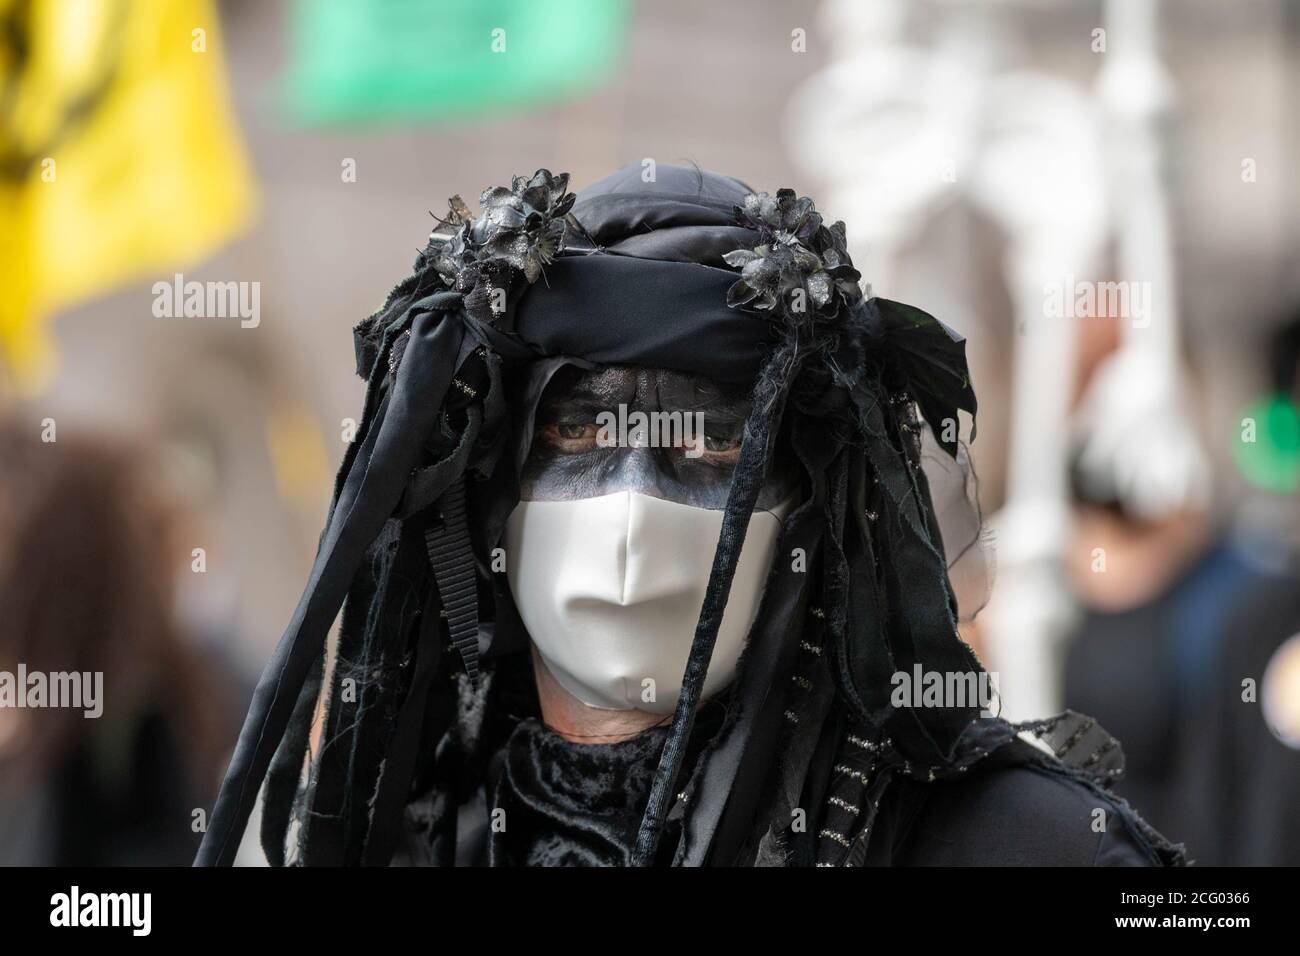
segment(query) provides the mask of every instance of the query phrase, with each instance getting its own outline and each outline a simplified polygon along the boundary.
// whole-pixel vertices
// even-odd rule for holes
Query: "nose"
[[[619,487],[625,489],[660,498],[664,497],[664,478],[659,450],[642,444],[632,445],[618,451],[618,463],[615,475]]]

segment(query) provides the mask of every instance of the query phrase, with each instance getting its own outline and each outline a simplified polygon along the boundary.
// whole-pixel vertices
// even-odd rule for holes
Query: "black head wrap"
[[[454,858],[457,807],[483,782],[488,755],[514,722],[532,675],[520,624],[492,555],[518,492],[518,469],[531,434],[531,412],[551,370],[566,362],[664,367],[752,387],[752,401],[693,647],[632,856],[640,864],[662,858],[658,842],[673,813],[676,864],[856,864],[881,842],[875,811],[891,781],[927,781],[965,772],[993,752],[1029,753],[1012,726],[969,707],[893,706],[891,676],[899,672],[982,673],[978,661],[956,632],[956,609],[921,459],[923,419],[946,452],[955,456],[958,409],[976,413],[961,338],[920,309],[864,295],[845,247],[844,223],[825,224],[811,201],[785,189],[770,197],[728,177],[661,164],[651,178],[636,164],[574,195],[546,170],[483,193],[477,218],[456,198],[408,277],[356,331],[358,370],[369,382],[362,423],[340,469],[331,510],[306,591],[257,689],[197,862],[229,864],[264,776],[263,841],[272,863],[284,863],[286,832],[295,818],[300,863],[389,863],[408,804],[419,794],[426,809],[416,822]],[[748,522],[781,428],[802,475],[800,502],[786,518],[778,551],[722,721],[683,781],[683,757]],[[298,787],[319,698],[324,697],[324,725],[305,791]],[[325,682],[325,637],[344,606],[332,671]],[[1082,723],[1037,725],[1077,745]],[[808,810],[807,831],[789,827],[797,807]]]

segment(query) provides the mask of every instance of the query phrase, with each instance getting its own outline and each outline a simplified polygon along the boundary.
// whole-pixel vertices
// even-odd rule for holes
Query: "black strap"
[[[785,391],[779,391],[770,404],[756,400],[746,427],[729,493],[710,577],[688,658],[670,732],[662,750],[632,854],[632,866],[648,867],[654,862],[665,819],[675,792],[715,643],[753,511],[767,468],[771,449],[770,436],[774,434],[784,410]],[[787,357],[778,352],[771,362],[780,363]]]
[[[439,500],[442,521],[425,529],[425,537],[429,557],[447,620],[451,644],[461,656],[471,683],[477,687],[479,674],[478,631],[479,627],[477,599],[476,566],[471,546],[465,503],[465,479],[462,475],[450,485]]]
[[[421,741],[430,689],[442,650],[439,605],[431,593],[424,609],[417,649],[416,672],[399,713],[385,759],[363,858],[364,865],[386,865],[393,855]],[[425,529],[424,537],[442,611],[446,618],[451,644],[460,654],[471,682],[477,687],[479,674],[478,637],[478,614],[474,559],[470,543],[465,498],[465,478],[459,474],[437,500],[438,518]],[[474,409],[459,448],[448,460],[463,459],[460,450],[472,444],[477,432],[478,418]]]

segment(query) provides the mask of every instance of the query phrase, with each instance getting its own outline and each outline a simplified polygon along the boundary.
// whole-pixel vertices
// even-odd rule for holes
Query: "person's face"
[[[526,501],[571,500],[601,496],[628,490],[703,509],[724,509],[751,404],[747,388],[722,386],[705,378],[669,370],[624,366],[610,366],[589,370],[567,365],[557,371],[545,390],[536,413],[534,438],[521,475],[521,498]],[[786,498],[798,483],[789,461],[778,446],[777,462],[770,469],[755,508],[768,510]],[[635,413],[642,413],[649,427],[637,430]],[[616,424],[621,418],[628,426],[620,435]]]

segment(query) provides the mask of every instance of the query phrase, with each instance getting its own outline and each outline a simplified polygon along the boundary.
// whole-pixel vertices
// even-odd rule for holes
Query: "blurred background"
[[[988,603],[964,631],[999,680],[1004,716],[1022,720],[1070,708],[1093,715],[1124,744],[1129,772],[1117,791],[1201,863],[1300,864],[1300,386],[1300,184],[1300,4],[1291,0],[752,0],[702,3],[680,0],[0,0],[0,671],[104,671],[103,717],[0,707],[0,863],[189,863],[255,679],[298,599],[362,397],[350,332],[406,273],[447,199],[540,167],[569,171],[577,188],[628,162],[694,162],[768,191],[789,185],[848,226],[852,255],[875,293],[916,304],[966,334],[980,403],[978,439],[969,445],[993,568],[953,570],[967,605]],[[189,310],[191,282],[229,293]]]

